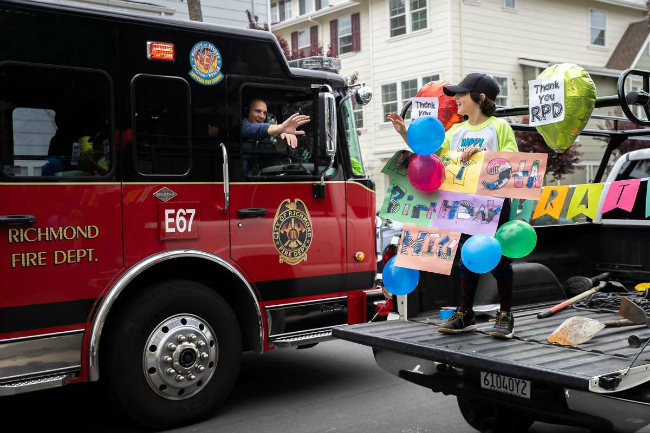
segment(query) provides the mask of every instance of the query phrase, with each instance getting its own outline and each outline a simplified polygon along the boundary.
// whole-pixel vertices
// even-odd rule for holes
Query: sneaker
[[[514,316],[509,312],[497,312],[496,321],[495,325],[489,332],[490,335],[496,338],[501,338],[508,339],[514,337]]]
[[[457,334],[467,332],[472,332],[477,330],[475,320],[475,316],[473,311],[464,310],[457,308],[451,317],[444,323],[438,327],[438,331],[444,333]]]

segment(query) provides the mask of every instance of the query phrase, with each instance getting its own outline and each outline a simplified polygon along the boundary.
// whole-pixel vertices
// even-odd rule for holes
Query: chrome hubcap
[[[168,399],[179,400],[189,398],[203,389],[213,375],[216,368],[218,357],[218,346],[215,334],[207,322],[196,316],[187,314],[182,314],[165,319],[156,327],[147,340],[143,355],[143,371],[149,384],[156,393]]]

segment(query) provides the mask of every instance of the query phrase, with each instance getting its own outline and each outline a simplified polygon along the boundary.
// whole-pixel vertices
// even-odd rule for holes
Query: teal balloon
[[[398,295],[406,295],[415,289],[419,281],[420,271],[412,269],[395,266],[395,261],[397,256],[393,256],[385,265],[382,272],[382,278],[384,287],[393,294]]]
[[[443,124],[436,118],[432,116],[423,116],[412,121],[407,131],[407,142],[415,154],[422,155],[429,155],[435,153],[441,147],[445,137],[445,130]]]
[[[475,273],[481,274],[489,272],[495,268],[501,259],[502,254],[502,250],[498,241],[493,237],[485,235],[474,235],[465,242],[461,251],[461,258],[466,268]]]
[[[516,220],[507,222],[498,229],[495,237],[501,246],[503,255],[510,258],[521,258],[530,254],[535,248],[537,240],[537,236],[534,228],[525,221]]]

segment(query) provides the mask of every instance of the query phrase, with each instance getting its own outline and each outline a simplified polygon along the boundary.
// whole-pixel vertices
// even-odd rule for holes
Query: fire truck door
[[[0,353],[0,376],[19,376],[39,371],[64,369],[79,365],[83,332],[90,311],[97,297],[122,266],[121,184],[116,181],[112,104],[112,81],[105,72],[97,70],[42,66],[34,64],[5,62],[0,67],[0,152],[2,159],[0,170],[0,343],[23,345],[7,360]],[[13,343],[14,339],[35,336],[47,337]]]
[[[247,80],[230,79],[229,83],[242,92],[228,91],[232,98],[228,106],[244,108],[229,125],[232,151],[231,176],[230,216],[231,226],[231,258],[243,268],[255,283],[265,305],[323,299],[339,296],[346,291],[346,189],[338,163],[326,173],[326,196],[314,199],[313,184],[320,182],[320,172],[328,168],[329,159],[317,149],[315,97],[310,89],[302,89],[238,84]],[[243,129],[244,121],[280,124],[294,113],[309,115],[312,120],[299,128],[305,135],[297,135],[296,147],[277,136],[252,136]],[[265,119],[258,118],[261,107],[268,111]]]

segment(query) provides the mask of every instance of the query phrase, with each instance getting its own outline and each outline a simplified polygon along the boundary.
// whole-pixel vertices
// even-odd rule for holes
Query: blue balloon
[[[494,269],[501,259],[502,253],[501,245],[495,238],[485,235],[475,235],[468,239],[464,244],[461,251],[461,258],[466,268],[475,273],[486,273]]]
[[[416,287],[419,281],[420,271],[412,269],[395,266],[394,262],[395,262],[397,256],[393,256],[386,264],[383,269],[382,274],[383,284],[386,289],[393,294],[398,295],[405,295],[413,291]]]
[[[422,116],[412,121],[407,132],[407,141],[414,153],[421,155],[429,155],[435,153],[441,146],[445,138],[445,130],[443,124],[436,118],[432,116]]]

